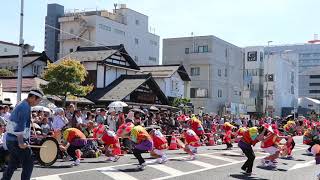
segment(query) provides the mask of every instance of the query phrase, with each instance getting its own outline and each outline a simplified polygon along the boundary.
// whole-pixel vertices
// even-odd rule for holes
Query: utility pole
[[[24,0],[21,0],[21,4],[20,21],[20,28],[19,45],[19,54],[18,69],[17,86],[17,103],[21,101],[22,81],[22,70],[23,54],[24,48],[23,31],[23,19],[24,13],[23,15],[24,9]]]
[[[265,95],[266,93],[265,98],[266,98],[265,111],[265,115],[268,116],[268,109],[267,111],[268,107],[268,99],[269,95],[268,90],[268,75],[269,77],[268,72],[268,67],[270,59],[270,53],[269,46],[270,48],[270,43],[274,41],[269,41],[267,42],[268,44],[268,57],[266,63],[266,78],[265,76],[266,84],[266,88]]]

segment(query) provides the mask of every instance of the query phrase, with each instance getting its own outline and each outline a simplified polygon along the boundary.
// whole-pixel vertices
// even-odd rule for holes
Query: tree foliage
[[[11,71],[7,69],[0,69],[0,77],[10,77],[14,76],[14,73]]]
[[[175,98],[172,104],[172,106],[177,107],[179,107],[181,105],[187,105],[187,103],[191,102],[191,100],[187,98]]]
[[[44,79],[48,81],[48,85],[42,85],[41,87],[46,94],[61,96],[64,100],[64,105],[67,95],[80,96],[85,96],[93,89],[92,85],[83,86],[81,83],[84,82],[87,75],[87,72],[85,68],[79,61],[71,59],[64,59],[59,63],[55,64],[51,63],[48,64],[48,67],[44,73]]]

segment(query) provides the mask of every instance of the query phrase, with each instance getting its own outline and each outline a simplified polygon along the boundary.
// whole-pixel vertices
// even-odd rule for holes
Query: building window
[[[72,47],[70,50],[69,48],[69,52],[72,53],[73,51]]]
[[[156,61],[158,60],[154,57],[150,57],[149,55],[149,60],[152,61]]]
[[[157,41],[150,40],[150,44],[156,46],[158,45]]]
[[[221,69],[218,69],[218,76],[221,77]]]
[[[107,31],[111,31],[111,27],[110,26],[102,25],[104,24],[100,24],[98,25],[100,29]]]
[[[309,93],[314,93],[319,94],[320,92],[320,90],[309,90]]]
[[[228,56],[228,49],[226,47],[225,52],[225,58],[229,57]]]
[[[7,48],[4,48],[4,52],[8,52]]]
[[[222,96],[222,90],[220,89],[218,89],[218,98],[221,98]]]
[[[320,83],[309,83],[309,86],[320,86]]]
[[[135,38],[134,40],[136,45],[139,44],[139,39]]]
[[[198,46],[197,52],[200,53],[208,52],[208,45],[204,46]]]
[[[190,88],[190,97],[193,98],[207,98],[208,96],[208,91],[207,89],[199,88]]]
[[[294,72],[291,72],[291,83],[294,83]]]
[[[74,30],[71,28],[70,30],[70,34],[74,34]]]
[[[291,94],[294,94],[294,86],[291,86]]]
[[[125,36],[125,32],[121,30],[117,29],[114,29],[114,32],[120,35],[121,35]]]
[[[320,75],[310,75],[310,77],[309,75],[310,79],[316,79],[320,78]]]
[[[270,82],[274,81],[274,75],[272,74],[268,74],[266,78],[267,81]]]
[[[140,24],[139,20],[135,20],[135,24],[138,25]]]
[[[261,53],[260,51],[260,61],[263,62],[263,56],[264,56],[262,51]]]
[[[252,52],[248,52],[247,55],[247,61],[257,61],[257,51],[250,51]]]
[[[39,65],[33,65],[32,67],[32,71],[34,75],[39,75],[41,70],[41,66]]]
[[[228,76],[227,71],[227,69],[225,69],[225,77],[227,77]]]
[[[199,76],[200,74],[200,67],[192,67],[191,70],[191,76]]]
[[[138,56],[135,56],[134,59],[134,61],[138,62]]]
[[[185,54],[189,54],[189,48],[185,48]]]

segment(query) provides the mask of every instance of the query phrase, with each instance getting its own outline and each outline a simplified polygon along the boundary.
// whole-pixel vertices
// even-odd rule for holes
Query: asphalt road
[[[86,159],[82,161],[80,166],[74,167],[70,167],[71,162],[63,162],[59,161],[49,168],[42,168],[36,165],[33,172],[33,178],[37,180],[116,180],[135,180],[140,179],[145,180],[158,179],[156,180],[167,179],[189,180],[202,179],[200,180],[212,179],[222,180],[231,179],[240,179],[263,180],[267,179],[278,180],[313,180],[320,171],[319,167],[315,165],[314,157],[305,155],[306,146],[302,144],[302,137],[295,137],[296,145],[294,152],[294,160],[278,159],[278,167],[275,169],[260,167],[260,159],[266,155],[259,147],[259,144],[255,147],[256,157],[254,168],[255,175],[248,177],[241,173],[240,167],[246,159],[242,154],[240,149],[236,147],[230,151],[223,150],[226,145],[212,146],[204,146],[199,149],[197,159],[193,161],[186,160],[187,155],[181,150],[171,151],[167,151],[170,160],[165,164],[155,164],[153,159],[149,158],[149,154],[143,154],[146,158],[148,165],[144,171],[136,170],[137,160],[130,154],[122,156],[118,162],[104,162],[105,157],[90,159]],[[21,168],[15,172],[13,179],[20,179]]]

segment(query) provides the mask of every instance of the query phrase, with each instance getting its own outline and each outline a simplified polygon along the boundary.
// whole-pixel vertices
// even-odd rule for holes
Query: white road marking
[[[195,160],[191,161],[186,161],[186,162],[199,166],[207,168],[210,168],[217,167],[211,164],[199,161]]]
[[[139,180],[131,176],[126,173],[120,171],[111,167],[107,167],[103,168],[99,168],[96,170],[110,177],[115,180]]]
[[[186,172],[182,174],[178,175],[172,175],[159,178],[157,178],[157,180],[166,179],[179,176],[195,173],[196,173],[212,169],[223,167],[241,163],[246,161],[244,160],[239,161],[233,160],[232,160],[233,162],[215,166],[209,167],[197,170]],[[102,168],[91,168],[93,169],[88,169],[82,170],[65,172],[65,173],[54,174],[46,176],[42,176],[31,178],[34,180],[48,180],[47,176],[48,177],[53,177],[53,178],[57,177],[59,178],[59,176],[64,175],[79,173],[85,172],[98,170]],[[107,168],[111,168],[113,169],[117,167],[121,167],[130,165],[134,165],[132,163],[128,164],[123,164],[106,167]],[[170,158],[168,159],[183,159],[189,156],[178,156],[180,157]],[[307,148],[295,148],[293,151],[293,152],[302,150]],[[213,154],[222,153],[220,152],[211,152],[213,153],[208,153],[208,155]],[[260,157],[255,158],[257,159],[260,159],[266,157],[264,156]],[[204,154],[197,154],[200,155],[206,155]],[[52,179],[55,180],[59,180],[61,179]],[[233,151],[232,149],[231,151]]]
[[[213,155],[209,154],[201,154],[201,156],[207,157],[220,160],[228,162],[232,162],[230,163],[235,162],[238,161],[230,158],[229,158],[218,156]]]
[[[312,161],[309,161],[305,163],[300,163],[296,164],[292,167],[288,169],[288,171],[293,170],[294,170],[310,166],[315,165],[315,160],[310,160]]]
[[[238,156],[243,156],[245,155],[240,152],[226,151],[227,152],[223,152],[223,154],[228,154]]]
[[[148,167],[151,167],[163,172],[164,172],[170,175],[180,175],[184,173],[185,172],[180,171],[175,169],[161,164],[156,164],[158,165],[148,165]]]
[[[37,180],[61,180],[61,178],[57,175],[52,175],[48,176],[44,176],[39,178],[34,179]]]

